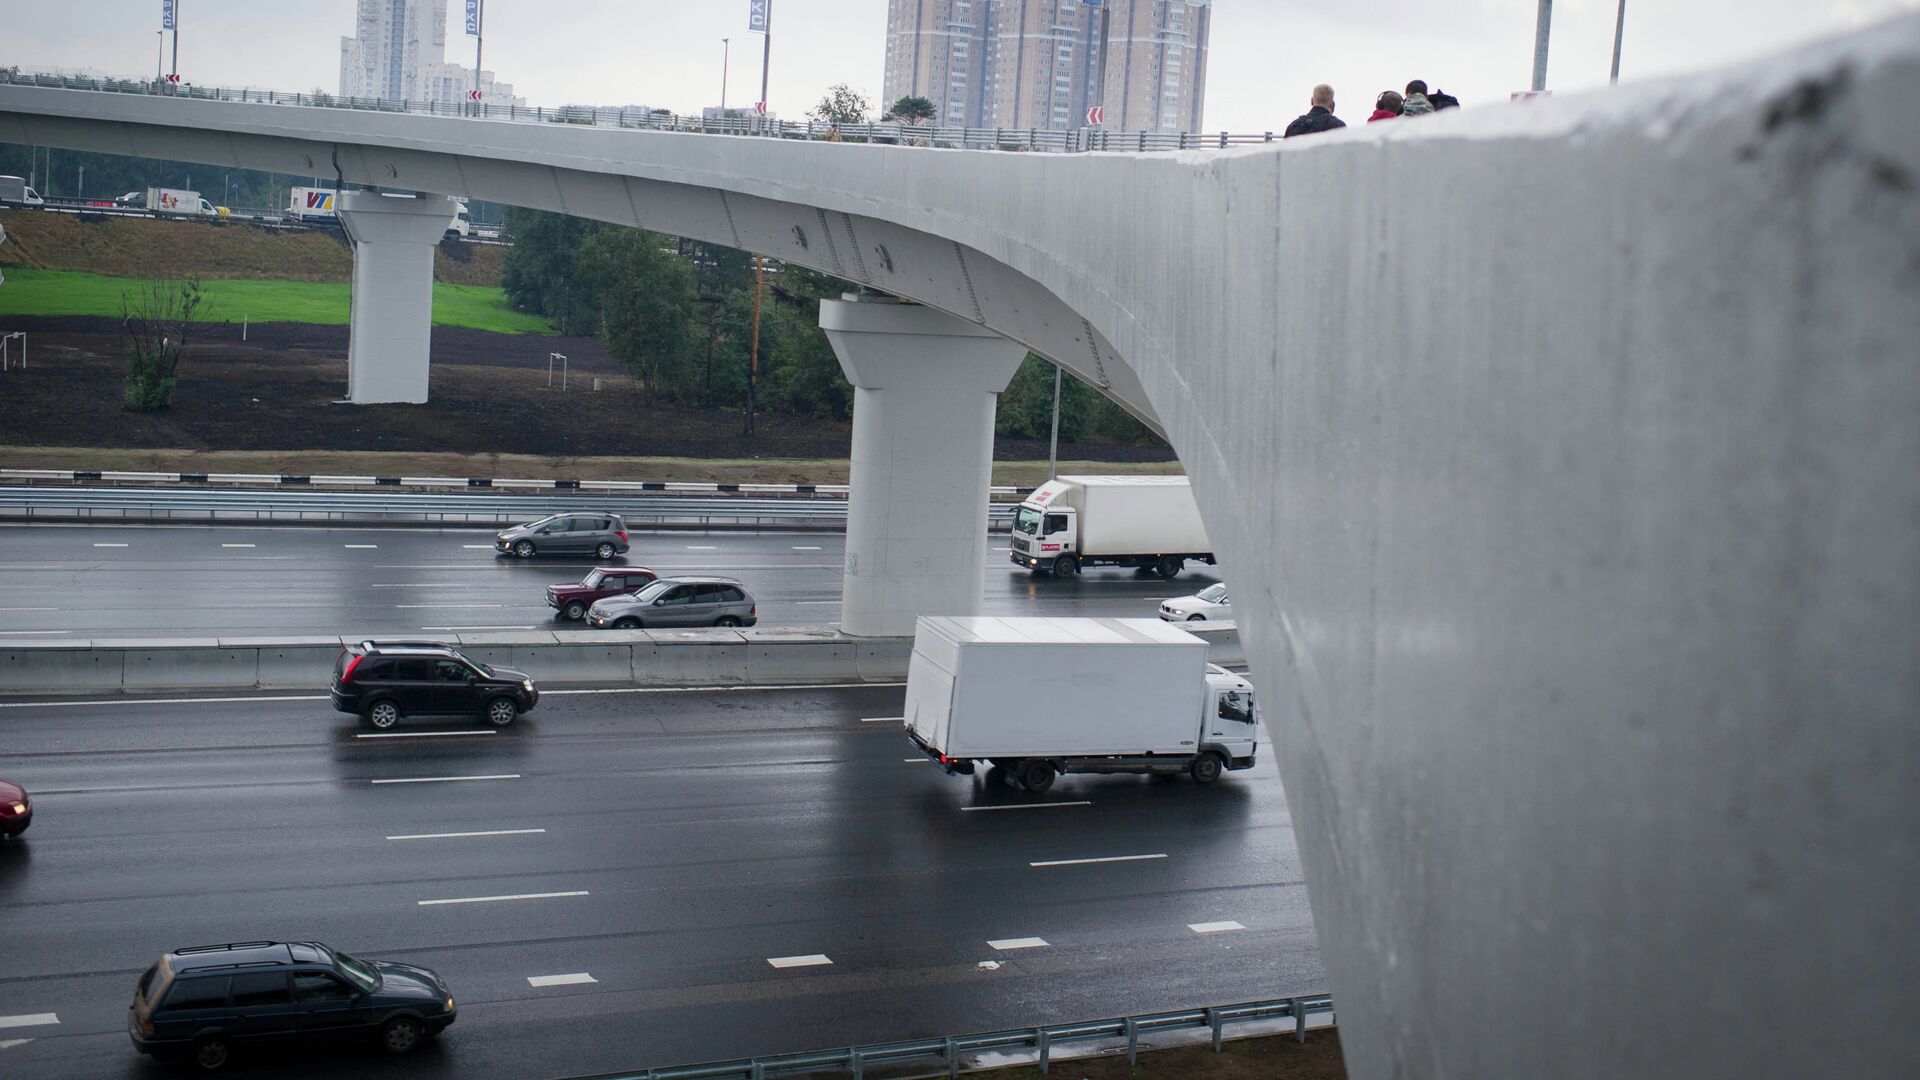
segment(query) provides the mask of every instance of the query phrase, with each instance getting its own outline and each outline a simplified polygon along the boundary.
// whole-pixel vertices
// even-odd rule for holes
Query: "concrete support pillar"
[[[996,402],[1026,355],[1026,348],[979,326],[929,308],[885,298],[851,297],[822,303],[820,321],[855,392],[849,506],[841,625],[845,633],[862,636],[911,636],[919,614],[969,614],[977,612],[984,582],[986,516]]]
[[[428,397],[434,253],[455,215],[456,201],[444,195],[424,195],[414,198],[390,196],[371,191],[342,191],[337,200],[337,213],[354,247],[348,385],[348,399],[355,404],[390,403],[424,403]]]

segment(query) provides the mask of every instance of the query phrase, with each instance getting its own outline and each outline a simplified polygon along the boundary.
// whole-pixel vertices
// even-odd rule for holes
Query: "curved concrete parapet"
[[[1920,18],[1725,74],[1378,125],[1242,152],[1058,157],[788,143],[138,99],[81,105],[79,95],[0,86],[0,139],[260,167],[345,176],[636,223],[797,260],[976,321],[1069,366],[1165,429],[1186,465],[1234,590],[1241,637],[1269,710],[1354,1076],[1905,1076],[1919,1064],[1916,791],[1920,791],[1920,145]],[[1818,1003],[1820,1039],[1778,1038],[1775,1014]]]

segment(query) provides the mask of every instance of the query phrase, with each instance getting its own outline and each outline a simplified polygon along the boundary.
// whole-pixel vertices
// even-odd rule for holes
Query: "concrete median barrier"
[[[545,686],[722,686],[896,682],[904,679],[913,642],[905,638],[852,638],[831,630],[770,628],[750,630],[694,630],[480,633],[442,637],[478,662],[523,670]],[[94,694],[123,692],[268,690],[326,690],[343,638],[329,636],[180,639],[110,639],[9,643],[0,653],[0,695]]]

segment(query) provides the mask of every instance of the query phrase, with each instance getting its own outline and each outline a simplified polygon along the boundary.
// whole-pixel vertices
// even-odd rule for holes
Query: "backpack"
[[[1458,98],[1434,88],[1427,96],[1435,111],[1461,107]]]

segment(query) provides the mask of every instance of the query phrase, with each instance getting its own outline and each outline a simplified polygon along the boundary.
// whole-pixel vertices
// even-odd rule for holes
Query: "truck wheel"
[[[1159,560],[1156,569],[1161,578],[1171,580],[1179,574],[1184,566],[1184,560],[1173,556],[1166,556]]]
[[[1196,758],[1190,767],[1190,772],[1193,779],[1200,784],[1211,784],[1219,778],[1223,770],[1223,761],[1216,753],[1205,753]]]
[[[1020,774],[1021,786],[1029,792],[1036,794],[1044,793],[1051,788],[1057,775],[1056,771],[1050,762],[1042,760],[1034,760],[1026,763],[1022,768]]]
[[[1078,561],[1073,555],[1061,555],[1054,561],[1052,570],[1055,577],[1060,578],[1071,578],[1078,572]]]

